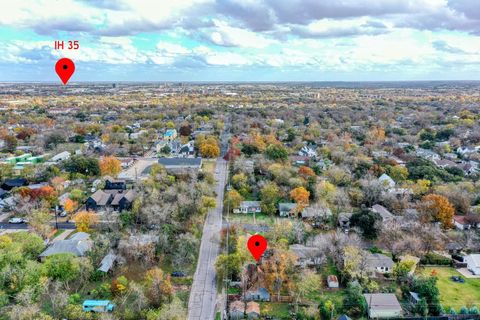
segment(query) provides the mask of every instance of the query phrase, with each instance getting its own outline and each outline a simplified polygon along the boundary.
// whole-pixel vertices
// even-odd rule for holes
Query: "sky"
[[[0,0],[0,81],[59,81],[54,71],[55,62],[63,56],[75,61],[76,69],[71,81],[362,81],[433,80],[480,80],[480,0],[110,0]],[[79,50],[54,50],[54,40],[77,40],[80,46]]]

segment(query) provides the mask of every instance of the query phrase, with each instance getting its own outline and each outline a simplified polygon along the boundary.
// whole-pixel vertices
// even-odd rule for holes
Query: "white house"
[[[315,158],[317,157],[317,153],[315,150],[308,146],[303,146],[298,153],[299,156],[305,156],[311,158]]]
[[[259,201],[242,201],[239,208],[236,208],[232,211],[235,213],[260,213],[261,211],[261,202]]]
[[[480,254],[471,254],[464,257],[464,260],[467,264],[467,269],[475,275],[480,275]]]

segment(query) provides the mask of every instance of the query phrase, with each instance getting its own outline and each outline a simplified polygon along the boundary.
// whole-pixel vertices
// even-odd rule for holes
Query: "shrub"
[[[445,257],[434,253],[428,253],[421,259],[420,263],[426,265],[450,265],[451,263],[451,259]]]

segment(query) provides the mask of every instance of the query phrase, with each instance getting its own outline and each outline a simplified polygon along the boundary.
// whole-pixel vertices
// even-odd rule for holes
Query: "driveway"
[[[226,183],[227,169],[227,162],[219,157],[216,162],[216,169],[219,173],[217,177],[218,181],[216,189],[217,199],[217,207],[209,211],[206,218],[203,231],[201,242],[197,267],[194,277],[189,299],[188,310],[188,320],[205,320],[214,319],[217,298],[216,281],[216,273],[214,265],[216,259],[219,253],[220,235],[222,224],[223,201],[224,195],[224,187]]]

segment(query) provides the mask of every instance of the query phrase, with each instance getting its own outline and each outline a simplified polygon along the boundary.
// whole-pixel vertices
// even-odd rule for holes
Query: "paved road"
[[[199,255],[196,272],[195,273],[189,300],[188,311],[188,320],[207,320],[214,319],[216,298],[217,294],[216,285],[216,274],[214,264],[219,253],[220,235],[222,220],[224,189],[226,183],[227,169],[227,162],[220,157],[216,163],[216,168],[218,183],[216,190],[217,194],[217,207],[209,211],[204,226]]]
[[[0,230],[3,229],[21,229],[25,230],[28,229],[28,224],[23,224],[25,223],[20,224],[0,223]],[[58,229],[75,229],[76,227],[77,226],[73,223],[58,223]],[[55,227],[55,223],[50,224],[54,227]]]

